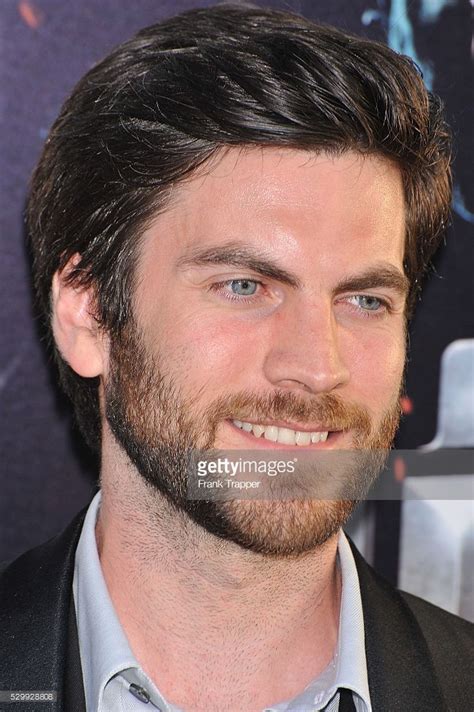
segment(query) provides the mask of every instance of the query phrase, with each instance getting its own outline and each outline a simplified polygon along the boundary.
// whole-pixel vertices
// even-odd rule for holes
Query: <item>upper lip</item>
[[[238,420],[241,422],[247,422],[256,425],[281,427],[293,430],[297,430],[305,432],[335,432],[336,429],[327,427],[323,425],[317,424],[313,425],[293,423],[286,421],[270,421],[265,419],[257,420],[240,417],[236,418],[232,418],[232,420]]]

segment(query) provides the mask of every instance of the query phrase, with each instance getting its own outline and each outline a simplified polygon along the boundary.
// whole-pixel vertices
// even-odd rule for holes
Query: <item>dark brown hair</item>
[[[130,319],[134,269],[139,239],[151,217],[166,209],[170,188],[185,179],[221,149],[233,146],[271,146],[340,153],[349,150],[384,156],[396,162],[402,172],[406,205],[406,244],[404,268],[412,286],[409,304],[413,303],[422,278],[441,239],[448,219],[451,189],[450,164],[450,140],[440,100],[428,91],[412,61],[383,45],[283,12],[245,6],[222,5],[188,12],[145,29],[119,47],[86,74],[76,86],[52,128],[32,180],[27,216],[33,262],[33,277],[40,311],[49,329],[51,283],[55,271],[64,267],[74,253],[80,253],[81,261],[68,275],[70,284],[95,287],[98,322],[113,335],[118,335]],[[63,387],[73,401],[79,425],[91,448],[100,447],[100,421],[98,403],[98,380],[79,377],[64,361],[53,344]]]

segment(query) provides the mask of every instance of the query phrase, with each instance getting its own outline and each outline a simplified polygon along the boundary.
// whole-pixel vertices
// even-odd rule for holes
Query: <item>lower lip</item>
[[[312,443],[306,446],[292,445],[276,442],[266,439],[263,435],[258,438],[251,433],[243,430],[234,424],[230,419],[225,422],[232,428],[233,432],[237,432],[244,440],[248,449],[272,449],[297,451],[301,452],[303,451],[332,449],[338,446],[340,440],[343,435],[343,431],[336,431],[330,432],[326,441],[317,443]]]

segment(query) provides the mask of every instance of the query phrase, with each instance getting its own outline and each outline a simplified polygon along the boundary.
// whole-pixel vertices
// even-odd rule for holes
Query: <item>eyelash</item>
[[[392,311],[389,302],[378,297],[373,297],[373,295],[355,294],[348,298],[359,297],[366,297],[375,299],[381,304],[381,309],[374,311],[356,307],[355,305],[350,304],[350,307],[364,318],[368,318],[375,319],[380,318],[384,316]]]
[[[232,282],[243,281],[247,281],[262,287],[266,286],[261,282],[257,280],[245,278],[232,279],[212,284],[209,288],[209,291],[219,293],[228,300],[233,302],[237,302],[241,304],[254,303],[258,298],[257,294],[246,297],[237,295],[224,291],[224,287],[231,284]]]
[[[229,301],[241,304],[252,304],[259,298],[257,294],[246,297],[232,294],[223,289],[233,282],[244,281],[250,282],[261,287],[265,287],[265,283],[249,278],[236,278],[215,283],[209,286],[209,291],[215,293],[219,294]],[[364,318],[369,318],[374,319],[379,318],[392,311],[390,303],[384,299],[368,294],[354,294],[349,298],[360,297],[364,297],[377,299],[382,308],[376,311],[365,310],[350,304],[351,308]]]

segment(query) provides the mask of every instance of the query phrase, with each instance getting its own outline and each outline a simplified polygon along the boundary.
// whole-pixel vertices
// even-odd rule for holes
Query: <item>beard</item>
[[[334,394],[303,398],[292,392],[277,390],[265,396],[245,391],[220,397],[199,408],[205,388],[186,394],[161,357],[150,352],[133,319],[121,334],[111,339],[110,373],[105,388],[105,415],[113,435],[136,469],[155,503],[165,498],[178,518],[187,517],[210,534],[267,557],[294,558],[320,547],[343,526],[382,470],[395,436],[401,416],[399,401],[402,383],[398,383],[391,403],[374,432],[368,409],[357,404],[344,402]],[[344,465],[339,467],[337,487],[332,487],[333,497],[326,492],[321,499],[313,490],[311,496],[291,496],[293,482],[286,483],[287,491],[268,499],[190,499],[188,486],[190,453],[211,452],[215,445],[217,428],[227,419],[275,420],[324,423],[330,430],[350,430],[354,433],[352,457],[345,451]],[[185,382],[186,374],[181,364],[181,381]]]

